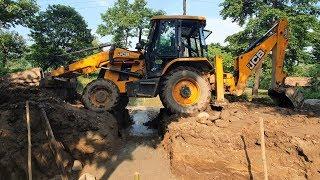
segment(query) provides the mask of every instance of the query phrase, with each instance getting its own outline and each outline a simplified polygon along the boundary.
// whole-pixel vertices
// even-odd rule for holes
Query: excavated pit
[[[63,163],[70,179],[77,179],[84,173],[89,172],[99,179],[130,179],[137,167],[143,179],[263,179],[259,125],[260,118],[264,118],[265,126],[266,150],[269,179],[320,179],[320,114],[318,110],[291,110],[275,107],[270,104],[262,104],[257,101],[251,103],[245,102],[233,102],[220,109],[210,110],[201,113],[195,117],[181,117],[177,115],[172,115],[162,108],[156,118],[152,118],[160,111],[137,108],[113,113],[97,113],[84,109],[80,103],[76,104],[67,103],[54,93],[48,90],[42,90],[36,87],[17,87],[10,85],[0,89],[0,179],[27,179],[27,132],[25,116],[25,104],[27,99],[31,102],[32,158],[34,179],[59,179],[60,171],[56,164],[45,133],[43,123],[38,104],[42,103],[46,112],[56,138],[64,147],[63,156]],[[72,171],[72,166],[75,161],[82,163],[83,170]],[[126,129],[130,124],[129,120],[129,112],[136,124]],[[158,130],[160,137],[152,130],[145,127],[145,125]]]
[[[270,179],[320,179],[320,115],[319,111],[292,110],[259,104],[240,102],[242,103],[232,103],[224,107],[222,111],[209,111],[200,113],[197,117],[192,117],[186,118],[175,116],[169,116],[162,110],[161,120],[158,126],[164,137],[161,143],[167,152],[171,162],[171,170],[179,177],[183,179],[264,179],[263,168],[261,153],[261,149],[259,125],[260,118],[264,119],[265,125],[266,151],[269,176]]]
[[[9,179],[27,179],[27,131],[25,115],[25,106],[26,100],[30,100],[31,133],[32,137],[32,154],[33,176],[36,179],[48,179],[53,178],[61,174],[61,169],[58,168],[55,162],[54,156],[50,148],[48,139],[44,130],[44,121],[39,109],[38,105],[42,103],[46,112],[56,139],[65,147],[63,153],[62,151],[64,168],[68,171],[68,176],[76,178],[80,176],[80,172],[72,171],[71,169],[75,160],[80,161],[82,165],[95,164],[100,160],[108,161],[115,150],[119,143],[119,137],[118,124],[114,116],[109,113],[97,113],[86,110],[79,105],[72,105],[63,101],[49,92],[36,88],[21,88],[14,87],[6,89],[1,95],[0,109],[0,179],[4,178]]]
[[[70,177],[77,179],[81,175],[81,171],[74,171],[70,170],[74,161],[79,160],[85,169],[96,175],[101,168],[107,169],[97,177],[110,177],[102,174],[106,174],[124,175],[116,169],[123,168],[122,162],[132,162],[125,159],[137,150],[140,154],[156,152],[163,148],[169,159],[172,173],[177,177],[185,179],[263,179],[263,172],[261,156],[261,146],[259,132],[259,118],[264,118],[268,169],[270,179],[320,179],[320,134],[320,115],[318,111],[296,110],[297,111],[260,104],[242,102],[230,103],[220,111],[212,110],[200,113],[197,117],[182,117],[172,115],[162,108],[156,118],[150,122],[159,110],[151,112],[145,110],[133,109],[129,110],[132,117],[137,123],[119,134],[119,128],[128,123],[116,121],[128,113],[117,113],[113,115],[109,113],[96,113],[86,110],[79,104],[70,104],[63,101],[49,92],[34,88],[13,88],[6,90],[1,99],[0,110],[0,177],[10,177],[7,179],[15,179],[27,176],[27,130],[25,120],[25,101],[44,103],[46,111],[54,133],[58,141],[64,145],[64,163]],[[42,119],[37,106],[31,102],[32,156],[34,179],[48,179],[53,178],[60,174],[60,170],[56,165],[43,129]],[[167,160],[161,160],[161,154],[158,160],[152,160],[148,165],[149,171],[153,171],[154,163]],[[144,125],[158,129],[162,138],[158,138],[154,130],[147,129]],[[118,157],[114,164],[113,157]],[[115,179],[120,176],[109,176]],[[166,163],[162,163],[164,168]],[[125,135],[130,137],[121,137]]]

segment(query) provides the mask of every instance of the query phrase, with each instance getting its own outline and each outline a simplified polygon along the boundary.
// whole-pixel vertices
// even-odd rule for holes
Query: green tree
[[[312,54],[315,60],[319,65],[320,63],[320,22],[319,22],[314,26],[316,27],[312,30],[311,34],[312,44],[313,42],[312,50]]]
[[[320,14],[319,0],[274,0],[226,0],[221,4],[222,8],[221,14],[225,19],[230,18],[235,22],[242,26],[246,25],[244,30],[227,38],[228,43],[229,42],[232,53],[239,54],[252,42],[258,38],[273,25],[275,21],[281,18],[287,18],[289,22],[290,34],[290,41],[286,58],[288,70],[292,71],[294,65],[301,63],[309,63],[315,60],[315,57],[307,50],[311,45],[313,47],[310,29],[316,29],[316,25],[319,21],[318,18]]]
[[[91,34],[91,32],[83,18],[75,9],[69,6],[59,5],[53,5],[48,7],[46,11],[40,13],[32,20],[30,24],[31,32],[30,36],[32,37],[35,43],[31,46],[30,51],[32,51],[28,54],[27,58],[36,62],[40,66],[45,69],[51,67],[55,67],[67,64],[72,60],[80,56],[60,56],[68,50],[79,50],[90,46],[94,38]]]
[[[223,64],[225,73],[226,72],[231,72],[235,69],[233,69],[234,65],[234,60],[235,60],[234,56],[230,53],[230,51],[227,46],[222,46],[218,43],[213,43],[208,46],[208,56],[210,60],[214,60],[212,59],[216,56],[221,56],[223,59]]]
[[[149,22],[152,16],[164,13],[161,11],[155,11],[147,7],[147,4],[145,0],[135,0],[132,4],[127,0],[117,0],[113,6],[107,9],[108,10],[104,13],[100,15],[104,23],[98,27],[97,33],[103,36],[112,35],[112,41],[119,47],[126,47],[130,45],[129,38],[135,36],[145,28],[148,28]]]
[[[14,59],[20,58],[23,56],[22,55],[26,49],[26,45],[24,40],[22,36],[18,35],[18,33],[0,30],[0,52],[1,66],[0,68],[3,69],[6,67],[8,61]]]
[[[17,1],[9,0],[0,0],[0,74],[5,74],[8,70],[8,62],[11,62],[20,60],[24,54],[26,49],[26,45],[24,40],[22,36],[15,32],[9,30],[9,28],[18,25],[27,26],[28,23],[31,17],[37,12],[39,8],[34,0],[15,0]]]
[[[135,21],[134,28],[136,28],[136,33],[133,35],[137,36],[139,32],[140,33],[142,33],[139,35],[143,35],[143,29],[149,29],[150,27],[150,20],[153,16],[166,14],[165,13],[165,12],[161,10],[155,10],[148,8],[147,7],[147,2],[144,0],[135,0],[132,5],[133,17]]]
[[[27,24],[29,19],[40,9],[37,5],[35,0],[18,0],[14,1],[12,0],[0,0],[0,27],[8,28],[12,26],[19,25],[25,25]]]

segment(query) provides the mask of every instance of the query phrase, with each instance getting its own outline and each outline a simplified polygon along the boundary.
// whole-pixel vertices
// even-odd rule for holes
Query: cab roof
[[[189,20],[195,20],[202,21],[206,22],[206,18],[202,16],[196,16],[180,15],[161,15],[159,16],[155,16],[151,19],[154,20],[161,20],[166,19],[166,20],[170,19],[174,19]]]

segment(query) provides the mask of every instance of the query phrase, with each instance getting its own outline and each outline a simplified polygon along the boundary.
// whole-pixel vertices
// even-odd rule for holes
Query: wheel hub
[[[183,87],[182,87],[180,91],[180,95],[184,98],[188,98],[191,97],[191,91],[189,87],[185,86]]]
[[[97,94],[95,95],[97,102],[101,103],[105,102],[105,101],[107,97],[107,92],[102,90],[99,91],[95,93]]]
[[[197,103],[201,93],[200,90],[200,88],[196,81],[192,79],[182,79],[174,85],[172,91],[172,95],[174,99],[179,105],[184,106],[188,106],[193,105]]]

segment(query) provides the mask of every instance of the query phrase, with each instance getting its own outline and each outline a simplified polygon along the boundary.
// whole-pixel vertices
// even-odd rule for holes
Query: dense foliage
[[[316,36],[314,32],[319,28],[319,17],[320,13],[319,0],[239,0],[226,0],[221,4],[222,8],[221,15],[225,18],[230,18],[235,22],[245,27],[244,30],[229,37],[227,39],[230,45],[229,47],[232,53],[237,54],[241,52],[253,42],[264,34],[278,19],[285,18],[289,20],[290,36],[290,40],[286,59],[288,69],[292,74],[293,67],[298,64],[302,63],[312,63],[317,61],[318,55],[310,53],[310,49],[317,49],[316,44],[319,42],[315,40]]]
[[[104,24],[99,25],[97,33],[103,36],[112,35],[113,43],[120,47],[127,47],[130,45],[129,38],[132,37],[137,37],[139,32],[148,27],[150,19],[155,15],[163,14],[163,11],[155,11],[147,7],[147,2],[144,0],[134,0],[133,3],[130,3],[129,0],[117,0],[113,6],[107,9],[106,13],[100,14]]]
[[[0,55],[2,67],[8,63],[6,62],[10,59],[16,59],[21,58],[22,55],[26,49],[25,41],[24,41],[23,37],[19,35],[20,34],[14,32],[4,31],[0,30],[0,50],[1,48]]]
[[[15,0],[17,1],[9,0],[0,0],[0,28],[8,28],[12,26],[19,25],[26,25],[31,17],[39,10],[38,5],[37,5],[35,0]]]
[[[14,70],[17,68],[11,68],[8,64],[12,64],[16,62],[23,64],[23,57],[26,49],[26,45],[25,41],[22,36],[15,32],[8,29],[17,25],[27,26],[28,23],[31,17],[38,11],[38,7],[34,0],[19,0],[15,1],[9,0],[0,0],[0,75],[4,74],[10,70]]]
[[[30,35],[35,43],[30,47],[31,51],[27,57],[30,61],[34,61],[36,64],[45,69],[58,66],[67,64],[76,57],[72,56],[63,56],[62,54],[69,50],[79,50],[91,46],[93,39],[91,32],[83,18],[74,8],[68,6],[60,5],[54,5],[48,7],[46,11],[40,13],[31,20],[30,25],[31,33]]]
[[[210,44],[208,47],[208,55],[211,60],[216,56],[221,56],[223,59],[224,71],[227,72],[233,72],[234,62],[235,58],[227,47],[222,46],[218,43],[216,44]]]

